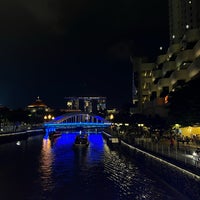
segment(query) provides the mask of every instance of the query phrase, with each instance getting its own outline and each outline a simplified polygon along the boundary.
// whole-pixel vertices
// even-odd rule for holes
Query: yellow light
[[[72,106],[72,102],[70,100],[68,103],[67,101],[67,106]]]
[[[44,117],[45,121],[47,118],[46,114]]]
[[[166,105],[168,102],[169,97],[167,96],[165,96],[164,101]]]
[[[114,115],[112,114],[110,114],[109,118],[110,120],[114,119]]]
[[[49,113],[48,118],[49,119],[51,119],[51,115]]]

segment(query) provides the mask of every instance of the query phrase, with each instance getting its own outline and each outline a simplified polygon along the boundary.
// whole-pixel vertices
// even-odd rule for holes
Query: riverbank
[[[169,156],[162,154],[158,150],[158,146],[152,149],[152,145],[148,145],[151,147],[150,150],[147,145],[143,142],[140,144],[133,142],[131,144],[126,141],[122,139],[119,147],[125,154],[138,160],[139,163],[142,164],[144,168],[148,169],[164,180],[165,182],[190,199],[200,199],[200,168],[191,164],[182,161],[178,159],[181,155],[181,152],[176,152],[178,151],[173,150],[175,156]],[[104,131],[104,133],[107,137],[112,135]],[[172,152],[169,153],[172,155]]]
[[[45,133],[44,129],[42,128],[33,128],[35,129],[30,129],[21,131],[11,132],[1,133],[0,136],[0,144],[7,143],[20,140],[24,140],[28,139],[28,137],[36,135],[40,135]]]
[[[143,165],[144,168],[148,169],[164,180],[165,182],[187,197],[192,200],[200,199],[200,176],[179,166],[175,160],[169,160],[163,159],[150,153],[147,151],[139,149],[124,142],[122,142],[120,148],[123,151],[128,155],[138,160],[139,163]]]

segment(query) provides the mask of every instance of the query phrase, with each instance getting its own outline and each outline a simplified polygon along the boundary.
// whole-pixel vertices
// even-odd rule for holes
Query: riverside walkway
[[[36,124],[32,125],[28,124],[29,125],[24,125],[18,126],[16,129],[16,126],[7,126],[1,129],[0,134],[0,144],[2,143],[13,142],[11,141],[25,140],[30,136],[35,135],[42,134],[44,133],[44,129],[42,125],[40,124]]]
[[[192,142],[184,143],[175,141],[173,146],[174,147],[170,146],[170,140],[165,138],[163,138],[157,142],[153,141],[149,138],[136,138],[132,141],[127,141],[129,144],[140,149],[152,154],[153,155],[159,158],[161,158],[178,166],[184,169],[196,174],[200,177],[200,161],[199,161],[195,159],[194,158],[193,154],[197,148],[200,148],[200,145],[196,144]]]
[[[113,136],[118,137],[121,141],[120,149],[135,160],[142,164],[145,170],[149,170],[156,175],[161,178],[172,187],[188,197],[191,200],[195,200],[200,199],[200,162],[194,160],[193,156],[193,152],[199,146],[192,142],[186,143],[180,143],[175,142],[173,146],[170,149],[170,140],[165,138],[155,142],[155,141],[150,138],[146,138],[142,137],[138,138],[123,137],[116,132],[109,135]]]

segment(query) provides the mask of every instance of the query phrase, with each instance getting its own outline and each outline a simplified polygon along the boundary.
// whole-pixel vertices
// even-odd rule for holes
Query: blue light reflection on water
[[[36,137],[27,139],[29,141],[23,141],[21,146],[17,146],[14,142],[0,147],[0,154],[3,158],[4,162],[0,167],[1,173],[0,186],[6,190],[0,192],[4,192],[4,196],[6,200],[13,199],[17,199],[38,200],[42,199],[55,200],[63,200],[61,199],[74,200],[85,199],[90,200],[111,199],[120,200],[139,199],[156,200],[165,199],[174,200],[178,197],[159,180],[149,175],[145,172],[135,163],[118,151],[112,151],[105,142],[101,134],[97,133],[89,133],[88,137],[90,144],[88,148],[74,148],[73,145],[75,138],[78,133],[64,133],[53,142],[46,138]],[[13,188],[12,193],[9,192],[9,188]],[[10,159],[14,157],[18,159]],[[4,156],[6,152],[7,156]]]
[[[103,152],[104,142],[101,134],[89,134],[88,137],[90,144],[88,148],[79,148],[73,146],[77,133],[69,133],[67,134],[62,134],[62,136],[52,143],[54,144],[49,144],[50,140],[48,139],[44,139],[43,148],[41,158],[42,161],[41,166],[41,175],[42,179],[41,181],[43,188],[43,195],[49,198],[62,198],[65,194],[65,198],[74,199],[79,199],[81,195],[85,195],[85,197],[92,199],[99,199],[96,196],[97,189],[93,188],[94,184],[96,185],[98,181],[96,175],[97,171],[102,174],[103,168]],[[90,185],[92,180],[93,184]],[[47,143],[49,145],[44,145]]]

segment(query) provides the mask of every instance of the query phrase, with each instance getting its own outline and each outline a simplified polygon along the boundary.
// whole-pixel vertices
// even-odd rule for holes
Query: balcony
[[[168,54],[164,54],[159,56],[158,55],[156,63],[159,65],[165,62],[165,60],[166,62],[168,58]]]
[[[143,82],[150,83],[152,83],[152,77],[143,77]]]
[[[183,70],[174,71],[170,77],[170,81],[171,85],[173,85],[179,80],[187,80],[188,78],[188,70],[187,69],[183,69]]]
[[[159,80],[157,86],[158,84],[158,88],[161,89],[164,87],[170,87],[170,78],[163,78]]]
[[[183,80],[178,80],[173,86],[173,88],[177,90],[178,89],[182,88],[185,84],[185,81]]]
[[[150,87],[150,91],[151,93],[156,92],[157,92],[158,89],[157,84],[152,84]]]
[[[147,89],[143,89],[142,92],[142,96],[148,96],[149,94],[149,90]]]
[[[196,58],[200,56],[200,39],[196,44],[194,48],[194,57]]]
[[[155,63],[142,63],[141,66],[141,71],[152,71],[155,67]]]
[[[194,59],[194,54],[193,50],[183,50],[185,51],[181,51],[178,55],[176,59],[176,63],[177,67],[180,67],[181,64],[185,62],[192,62]]]
[[[177,53],[181,50],[182,46],[180,43],[175,43],[177,44],[172,44],[168,49],[168,54],[171,56]]]
[[[164,64],[162,70],[164,76],[168,71],[176,70],[176,62],[174,61],[170,61],[165,63]]]
[[[198,29],[189,29],[191,30],[187,30],[184,36],[183,40],[188,43],[197,42],[199,39],[200,41],[200,30]]]
[[[162,77],[162,70],[160,69],[158,70],[156,70],[152,71],[153,77],[153,78],[157,79],[156,78]]]
[[[195,59],[193,63],[189,66],[187,70],[188,70],[189,78],[189,79],[193,79],[191,78],[193,77],[200,73],[200,57],[196,58],[198,59]]]

